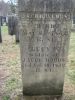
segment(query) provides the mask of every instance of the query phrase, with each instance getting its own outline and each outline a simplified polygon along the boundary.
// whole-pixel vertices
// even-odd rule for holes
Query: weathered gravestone
[[[0,43],[2,43],[2,39],[1,30],[1,16],[0,18]]]
[[[2,43],[2,39],[1,30],[1,25],[0,27],[0,43]]]
[[[70,34],[71,24],[72,3],[72,1],[70,0],[19,0],[19,16],[21,31],[20,37],[21,55],[22,68],[23,84],[23,94],[26,96],[40,96],[44,95],[53,96],[60,96],[63,94],[64,76],[65,65],[67,60],[68,51]],[[45,99],[48,100],[53,100],[51,99]],[[37,98],[36,100],[38,100]],[[54,100],[56,100],[55,98]]]
[[[18,21],[18,17],[15,17],[15,35],[16,43],[19,43],[19,30]]]
[[[8,29],[9,35],[14,35],[15,33],[15,17],[13,16],[8,16]]]
[[[1,26],[3,26],[3,23],[2,16],[0,16]]]
[[[8,25],[9,35],[15,35],[16,43],[19,42],[19,33],[18,20],[17,16],[9,16],[8,19]]]

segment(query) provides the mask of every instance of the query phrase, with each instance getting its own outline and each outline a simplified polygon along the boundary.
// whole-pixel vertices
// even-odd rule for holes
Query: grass
[[[4,78],[6,79],[1,81],[3,81],[2,88],[2,99],[0,99],[1,100],[10,100],[10,98],[15,97],[13,96],[19,94],[19,91],[22,91],[22,83],[21,70],[20,55],[20,50],[19,45],[20,44],[16,45],[15,40],[15,36],[9,36],[8,33],[8,27],[4,26],[1,27],[2,31],[3,42],[0,48],[0,52],[2,59],[2,63],[4,63],[2,67],[2,68],[6,69],[9,74],[10,75],[6,78]],[[69,95],[71,99],[69,100],[75,100],[75,93],[74,94],[75,90],[74,92],[75,86],[75,33],[73,32],[72,31],[70,41],[69,54],[69,58],[68,56],[69,60],[67,66],[68,66],[67,68],[68,70],[66,72],[65,84],[64,89],[65,87],[64,91],[68,94],[66,95]],[[72,96],[73,94],[74,96]],[[14,100],[13,98],[12,100]]]
[[[4,95],[3,100],[10,100],[10,96],[5,96]]]
[[[2,67],[2,68],[1,67],[0,65],[1,70],[2,69],[4,69],[5,69],[7,73],[5,73],[9,75],[3,80],[2,79],[2,84],[0,84],[1,88],[0,86],[0,95],[1,93],[0,97],[0,100],[10,100],[9,97],[11,97],[14,93],[14,91],[16,95],[17,93],[17,91],[21,91],[22,89],[22,82],[21,78],[22,80],[21,75],[21,69],[20,65],[21,67],[20,60],[20,51],[19,44],[16,45],[15,38],[15,36],[9,36],[8,33],[8,28],[7,26],[3,26],[1,27],[2,31],[2,36],[3,42],[4,43],[0,44],[0,56],[2,60],[2,63],[4,63]]]
[[[75,33],[73,32],[72,31],[70,41],[69,54],[69,61],[68,66],[69,64],[68,71],[68,75],[70,79],[70,81],[74,83],[75,85]]]
[[[71,33],[70,44],[69,53],[69,57],[71,60],[75,60],[75,33],[73,32]]]
[[[2,33],[8,33],[8,27],[6,26],[2,26],[1,29]]]

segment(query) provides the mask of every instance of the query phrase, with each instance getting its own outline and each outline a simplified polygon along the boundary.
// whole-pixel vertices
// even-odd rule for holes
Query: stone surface
[[[0,43],[2,43],[2,39],[1,30],[1,25],[0,27]]]
[[[0,43],[2,43],[2,39],[1,30],[1,16],[0,18]]]
[[[41,11],[52,12],[70,12],[72,9],[72,4],[73,6],[72,1],[73,0],[37,0],[39,1],[35,0],[19,0],[19,11],[26,11],[27,12],[32,11],[43,12]]]
[[[16,43],[19,43],[19,30],[18,21],[18,17],[16,17],[15,21],[16,19],[15,24],[15,35]]]
[[[14,35],[15,33],[15,17],[13,16],[8,16],[8,29],[9,35]]]
[[[23,79],[23,94],[26,95],[30,96],[35,95],[53,95],[54,98],[54,95],[62,95],[63,91],[64,79],[64,72],[67,59],[69,43],[69,42],[71,23],[72,4],[71,0],[19,0],[19,14],[20,26],[21,34],[20,33],[21,58],[22,73]],[[35,100],[37,100],[36,98]]]
[[[30,97],[25,97],[22,99],[27,100],[64,100],[64,98],[59,96],[32,96],[34,97],[28,96]]]
[[[16,44],[18,41],[19,43],[19,32],[18,21],[18,17],[16,16],[9,16],[8,19],[8,25],[9,35],[15,35]]]

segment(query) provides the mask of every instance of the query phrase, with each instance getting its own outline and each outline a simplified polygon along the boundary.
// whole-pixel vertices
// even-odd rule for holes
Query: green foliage
[[[11,91],[17,87],[17,82],[19,81],[15,78],[10,78],[8,81],[7,79],[6,86],[7,91]]]
[[[8,33],[8,27],[7,26],[2,26],[1,28],[2,34],[5,33],[3,34]]]
[[[71,66],[75,66],[75,60],[71,60]]]
[[[68,71],[67,76],[68,76],[71,82],[73,82],[74,85],[75,83],[75,33],[73,33],[75,32],[71,33],[70,45],[69,50],[69,62],[68,66],[69,64]]]
[[[4,96],[2,100],[10,100],[10,96]]]

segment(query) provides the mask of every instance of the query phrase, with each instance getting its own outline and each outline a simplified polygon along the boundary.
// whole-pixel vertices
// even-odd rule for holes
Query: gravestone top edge
[[[20,11],[31,12],[72,12],[73,8],[73,4],[72,0],[18,0],[19,8],[19,13]]]

